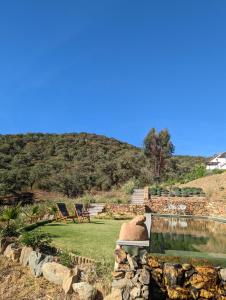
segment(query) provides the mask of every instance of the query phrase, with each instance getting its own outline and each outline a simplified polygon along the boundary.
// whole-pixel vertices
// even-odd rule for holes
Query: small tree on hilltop
[[[152,128],[149,132],[145,138],[144,143],[144,152],[146,156],[150,158],[152,165],[153,163],[153,168],[154,178],[157,180],[163,179],[162,178],[164,174],[166,162],[172,155],[174,151],[174,146],[172,142],[171,143],[171,138],[169,133],[167,129],[162,130],[158,133],[155,128]]]

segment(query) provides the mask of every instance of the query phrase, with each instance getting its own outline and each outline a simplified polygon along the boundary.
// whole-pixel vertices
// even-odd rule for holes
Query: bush
[[[50,234],[40,231],[31,231],[29,232],[24,232],[21,237],[20,240],[21,243],[26,246],[31,247],[35,250],[45,251],[48,248],[50,248],[50,245],[52,241]]]
[[[10,224],[2,228],[0,232],[0,236],[3,238],[8,237],[18,237],[19,235],[18,231],[17,233],[17,228],[15,224]]]
[[[125,194],[130,195],[133,193],[134,189],[139,187],[139,185],[137,181],[135,180],[131,180],[127,181],[122,187],[122,190]]]
[[[73,261],[70,255],[67,251],[61,251],[59,254],[59,262],[63,265],[67,267],[72,267],[73,265]]]

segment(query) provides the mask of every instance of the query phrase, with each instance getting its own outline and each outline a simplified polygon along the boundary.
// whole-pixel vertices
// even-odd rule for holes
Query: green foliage
[[[48,247],[50,246],[50,244],[52,241],[50,234],[40,231],[31,231],[27,232],[23,232],[21,237],[20,240],[21,243],[26,246],[31,247],[36,250],[37,249],[43,250]]]
[[[59,263],[60,263],[65,266],[68,267],[72,267],[73,263],[72,257],[70,255],[67,251],[61,251],[58,256],[59,258]]]
[[[68,197],[77,197],[82,195],[87,192],[98,191],[109,191],[110,189],[119,188],[131,180],[137,182],[142,186],[153,183],[154,179],[159,179],[176,180],[184,177],[184,175],[191,172],[196,164],[204,163],[205,159],[200,157],[178,156],[171,157],[173,152],[174,148],[170,140],[170,136],[167,130],[163,130],[158,133],[153,129],[146,138],[144,150],[122,142],[99,135],[83,133],[78,134],[74,133],[68,134],[48,134],[0,135],[0,196],[12,194],[25,189],[31,189],[38,188],[48,191],[58,191]],[[131,191],[131,187],[127,188]]]
[[[36,134],[14,135],[0,135],[0,194],[5,195],[14,193],[26,188],[32,189],[36,187],[48,191],[57,191],[69,197],[76,197],[88,191],[95,190],[109,190],[115,186],[119,187],[132,178],[139,179],[145,184],[151,179],[151,174],[148,167],[147,160],[140,149],[125,143],[99,135],[82,133],[78,134],[73,133],[60,135],[52,134]]]
[[[12,224],[8,224],[8,225],[3,227],[0,232],[0,235],[2,238],[7,237],[18,237],[19,235],[19,233],[17,231],[17,227],[13,222]]]
[[[152,128],[149,132],[144,141],[144,152],[149,159],[151,160],[153,167],[153,173],[154,177],[157,182],[163,179],[164,174],[165,176],[166,168],[166,161],[170,158],[171,158],[174,151],[174,146],[172,142],[171,143],[171,138],[169,133],[167,129],[162,130],[158,133],[155,128]]]
[[[12,207],[11,207],[4,209],[2,213],[1,212],[0,220],[7,223],[9,226],[10,222],[10,221],[15,220],[19,217],[20,212],[20,208],[18,206],[14,206]]]
[[[217,169],[213,169],[210,174],[214,174],[212,175],[217,174],[221,174],[225,172],[225,170]]]
[[[130,195],[133,193],[134,189],[139,187],[139,183],[138,180],[134,180],[132,179],[128,181],[122,186],[122,190],[125,194]]]
[[[150,188],[150,194],[153,196],[162,196],[179,197],[183,197],[200,196],[204,196],[205,194],[201,188],[189,187],[185,187],[181,188],[177,187],[173,187],[169,190],[166,189],[160,186],[154,186]]]

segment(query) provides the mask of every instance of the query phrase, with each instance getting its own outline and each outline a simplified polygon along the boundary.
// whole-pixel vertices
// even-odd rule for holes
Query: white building
[[[206,169],[209,170],[217,169],[226,170],[226,152],[222,153],[217,155],[207,163]]]

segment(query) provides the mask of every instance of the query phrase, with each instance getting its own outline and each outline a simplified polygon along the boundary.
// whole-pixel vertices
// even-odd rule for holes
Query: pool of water
[[[220,264],[226,266],[226,223],[205,219],[178,217],[172,217],[152,216],[151,224],[150,245],[150,252],[160,255],[189,257],[193,259],[205,259],[216,265]]]

